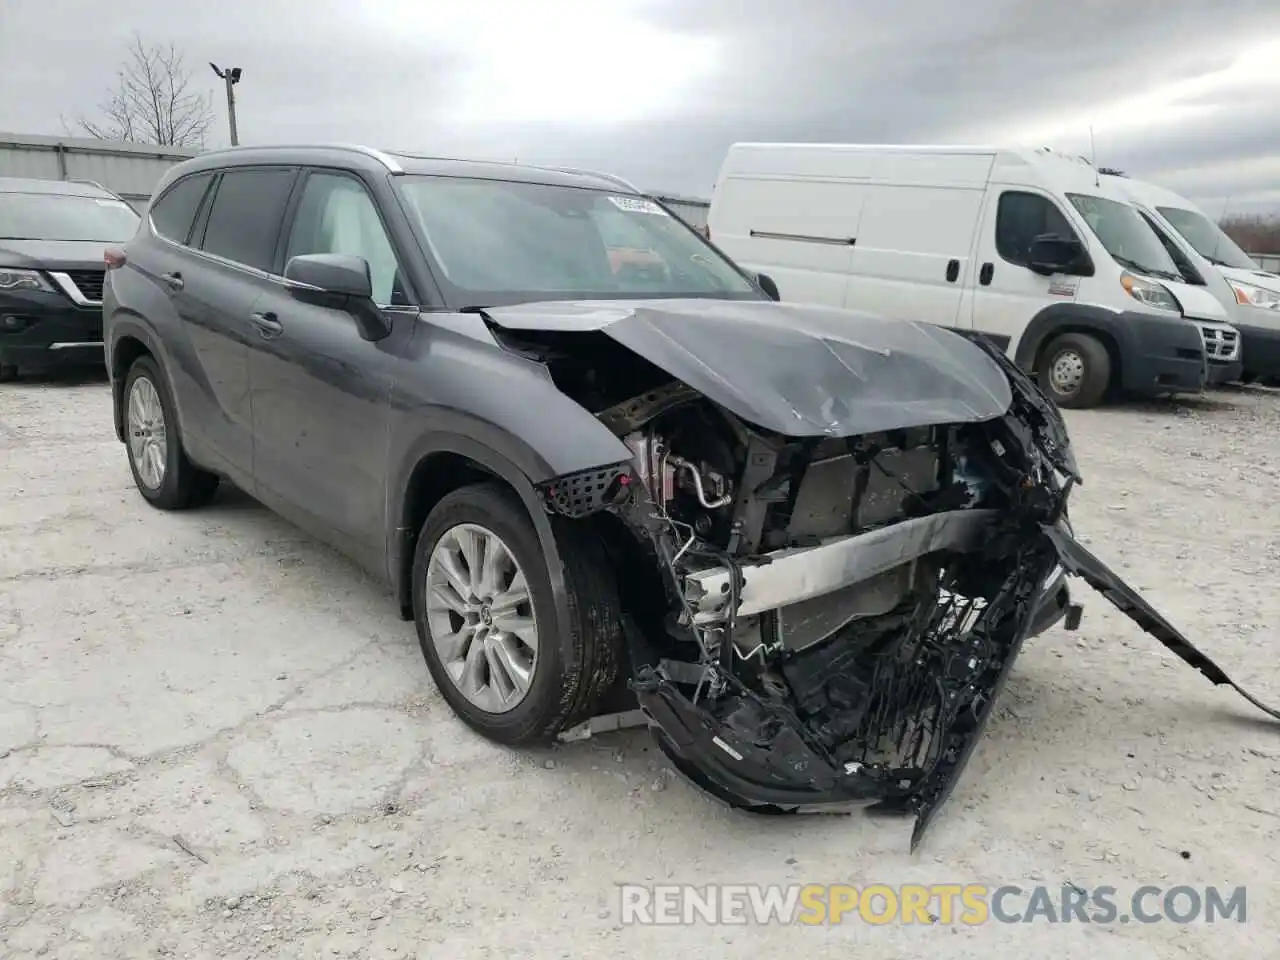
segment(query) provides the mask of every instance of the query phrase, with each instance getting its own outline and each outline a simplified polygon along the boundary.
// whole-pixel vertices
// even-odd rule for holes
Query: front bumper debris
[[[679,687],[699,665],[647,660],[652,654],[643,637],[631,632],[633,662],[639,664],[632,686],[657,742],[677,770],[701,788],[735,808],[761,813],[845,812],[857,809],[915,815],[911,844],[913,851],[956,785],[980,737],[1025,640],[1044,627],[1046,618],[1076,620],[1079,607],[1064,601],[1056,613],[1046,611],[1069,574],[1083,579],[1172,651],[1215,683],[1230,685],[1265,713],[1280,720],[1280,714],[1243,690],[1116,575],[1060,527],[1045,524],[1037,547],[1027,550],[1000,593],[970,627],[970,635],[979,637],[975,647],[987,653],[962,662],[932,663],[923,669],[940,679],[947,693],[948,717],[939,725],[932,763],[894,767],[852,760],[840,764],[815,746],[796,714],[767,703],[741,685],[712,702],[689,696]]]

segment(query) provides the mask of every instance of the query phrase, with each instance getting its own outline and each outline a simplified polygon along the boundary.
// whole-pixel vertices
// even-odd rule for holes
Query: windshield
[[[1068,198],[1112,257],[1122,266],[1139,273],[1181,281],[1182,276],[1157,236],[1142,219],[1137,210],[1128,204],[1093,195],[1067,194]]]
[[[103,242],[114,243],[129,240],[136,234],[140,218],[137,213],[122,201],[109,198],[98,198],[58,194],[0,193],[0,239]]]
[[[1158,211],[1191,246],[1203,257],[1216,265],[1249,270],[1257,270],[1258,266],[1220,227],[1207,217],[1195,211],[1171,207],[1157,207]]]
[[[460,306],[496,306],[534,300],[692,297],[755,300],[763,297],[748,280],[705,243],[697,233],[649,199],[597,190],[522,182],[431,176],[404,176],[395,181]]]

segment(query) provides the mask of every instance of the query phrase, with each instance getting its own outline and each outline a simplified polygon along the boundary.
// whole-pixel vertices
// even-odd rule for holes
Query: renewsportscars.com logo
[[[1143,885],[1123,896],[1115,887],[1103,886],[1087,889],[1069,883],[1063,887],[967,884],[794,885],[619,885],[621,923],[627,925],[739,924],[826,925],[857,921],[875,925],[1025,923],[1127,924],[1247,922],[1247,892],[1242,888]]]

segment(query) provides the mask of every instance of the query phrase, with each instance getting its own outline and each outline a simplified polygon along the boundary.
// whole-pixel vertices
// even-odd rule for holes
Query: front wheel
[[[1105,346],[1093,336],[1081,333],[1066,333],[1054,339],[1046,348],[1038,365],[1038,379],[1043,388],[1059,407],[1079,409],[1094,407],[1101,403],[1110,384],[1112,373],[1111,358]]]
[[[521,501],[500,484],[484,484],[460,489],[444,497],[429,514],[418,539],[413,568],[413,610],[422,651],[437,688],[456,715],[487,738],[510,746],[541,742],[588,717],[616,677],[621,646],[621,619],[615,584],[600,544],[589,532],[553,517],[557,545],[563,564],[568,622],[559,624],[551,579],[537,532]]]
[[[149,503],[160,509],[177,510],[203,505],[212,499],[219,482],[219,477],[195,467],[187,457],[183,448],[171,395],[155,361],[149,356],[141,356],[130,367],[124,385],[124,420],[129,464],[138,490]]]

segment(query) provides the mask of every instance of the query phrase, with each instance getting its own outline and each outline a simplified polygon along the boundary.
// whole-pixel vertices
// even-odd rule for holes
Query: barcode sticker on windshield
[[[659,205],[646,198],[622,196],[611,196],[610,200],[620,209],[627,212],[640,213],[662,216],[669,216]]]

